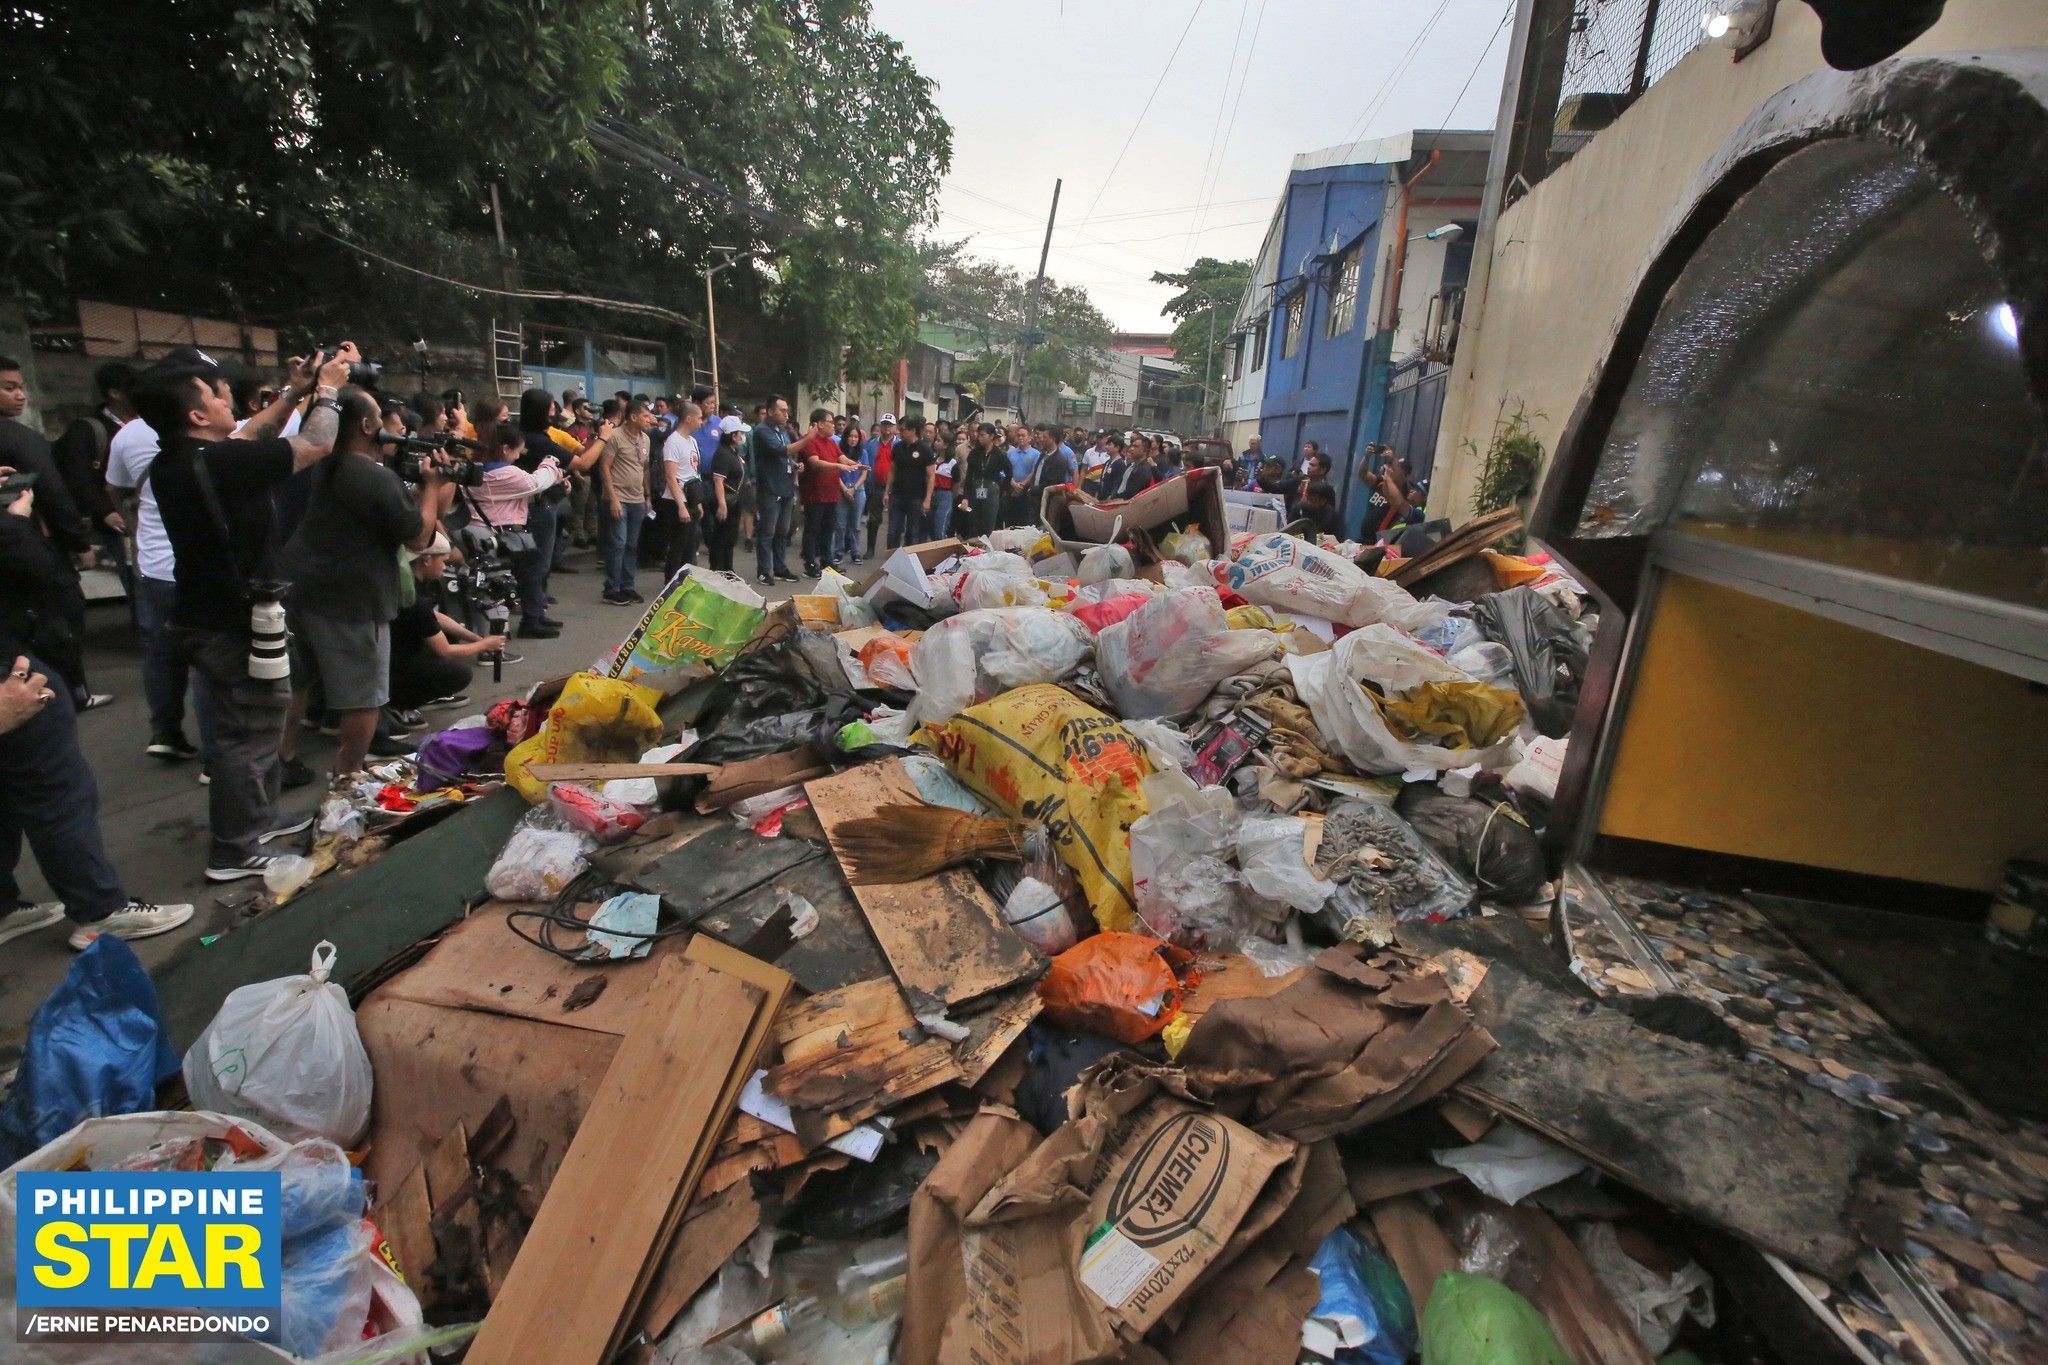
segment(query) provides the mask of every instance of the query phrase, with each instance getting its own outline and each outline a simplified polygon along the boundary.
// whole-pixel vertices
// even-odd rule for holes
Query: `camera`
[[[250,611],[250,645],[247,663],[247,675],[256,680],[273,682],[290,677],[290,664],[285,611],[282,600],[290,585],[280,581],[264,580],[247,584],[247,594]]]
[[[350,362],[347,383],[366,388],[375,388],[385,367],[381,363],[364,361]],[[329,343],[316,348],[331,358],[338,352],[340,343]]]
[[[485,526],[470,525],[460,528],[455,534],[462,551],[462,562],[450,562],[443,575],[444,598],[464,625],[482,635],[507,634],[517,591],[517,580],[506,558],[501,554],[495,534]],[[502,679],[502,655],[493,659],[493,680]]]
[[[477,487],[484,481],[485,471],[481,462],[465,458],[436,462],[432,457],[452,449],[477,450],[477,443],[446,434],[427,437],[408,436],[380,431],[376,440],[390,448],[388,464],[402,479],[415,484],[426,483],[430,467],[445,480],[466,487]]]

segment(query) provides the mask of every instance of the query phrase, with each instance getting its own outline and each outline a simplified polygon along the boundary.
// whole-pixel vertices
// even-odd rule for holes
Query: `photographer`
[[[546,504],[537,501],[562,482],[564,475],[554,455],[545,452],[531,473],[523,466],[530,442],[519,428],[501,425],[492,430],[493,447],[481,453],[485,477],[472,496],[479,514],[485,519],[518,578],[521,618],[517,633],[522,638],[546,639],[558,637],[563,626],[546,615],[546,579],[549,563],[531,528],[531,518]]]
[[[543,459],[553,455],[569,474],[583,474],[596,464],[613,429],[610,424],[600,424],[599,433],[577,450],[557,447],[553,417],[557,404],[550,394],[541,389],[528,389],[521,395],[517,423],[525,447],[515,463],[529,475],[537,472]],[[522,602],[523,611],[546,619],[548,576],[556,566],[558,539],[567,532],[561,521],[569,491],[559,482],[531,502],[525,523],[541,557],[540,595],[531,602]],[[478,429],[486,451],[495,449],[481,422]]]
[[[275,860],[261,848],[268,837],[305,828],[306,820],[280,828],[276,805],[281,775],[280,747],[292,689],[267,656],[251,657],[258,610],[268,630],[277,596],[273,494],[297,471],[326,460],[333,448],[341,412],[337,396],[357,355],[346,342],[333,360],[295,361],[277,402],[251,423],[254,439],[230,439],[236,423],[220,368],[197,353],[159,362],[141,376],[134,399],[139,415],[161,437],[161,447],[146,475],[174,555],[175,599],[170,621],[185,659],[198,676],[198,699],[211,735],[210,842],[206,876],[214,882],[261,876]],[[309,387],[317,372],[317,397],[297,436],[287,439],[272,435]]]
[[[338,389],[339,422],[335,454],[314,472],[305,516],[285,546],[299,677],[294,680],[293,717],[303,713],[314,684],[322,687],[327,708],[339,716],[339,738],[332,771],[336,778],[360,771],[375,735],[379,710],[388,702],[390,624],[400,605],[398,550],[425,546],[436,532],[444,484],[431,463],[422,467],[423,480],[412,490],[386,462],[385,444],[378,439],[389,420],[374,392],[350,383]],[[282,751],[287,761],[294,757],[296,732],[287,732]]]
[[[408,709],[465,703],[476,660],[502,648],[506,639],[501,635],[479,636],[438,610],[440,583],[452,549],[445,535],[437,533],[425,548],[405,553],[416,588],[413,603],[401,609],[391,626],[390,700],[393,706]]]

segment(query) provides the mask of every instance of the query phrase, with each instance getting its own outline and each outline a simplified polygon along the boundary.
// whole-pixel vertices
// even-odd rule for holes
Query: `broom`
[[[981,817],[951,808],[924,804],[895,804],[879,807],[873,815],[845,822],[834,831],[832,840],[851,884],[893,884],[919,880],[943,869],[976,859],[989,858],[1013,861],[1020,859],[1026,827],[1020,820]]]

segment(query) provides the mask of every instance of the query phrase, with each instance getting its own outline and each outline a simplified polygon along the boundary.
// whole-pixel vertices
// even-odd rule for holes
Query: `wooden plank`
[[[1565,1349],[1582,1365],[1653,1365],[1652,1359],[1628,1319],[1571,1238],[1542,1209],[1526,1204],[1514,1208],[1495,1210],[1509,1217],[1532,1251],[1541,1274],[1528,1297],[1548,1319]]]
[[[658,1269],[635,1326],[651,1341],[664,1335],[691,1298],[716,1274],[720,1266],[740,1248],[760,1225],[761,1211],[748,1185],[744,1181],[693,1204]]]
[[[900,1027],[914,1027],[915,1019],[892,978],[884,977],[855,983],[835,991],[809,997],[786,1008],[775,1022],[774,1031],[784,1062],[797,1062],[837,1046],[838,1035],[890,1022]]]
[[[1407,1288],[1419,1322],[1432,1291],[1444,1272],[1457,1268],[1457,1256],[1449,1241],[1421,1201],[1410,1194],[1372,1204],[1367,1210],[1378,1238]]]
[[[530,766],[530,776],[544,783],[558,781],[578,782],[694,776],[707,776],[719,772],[723,765],[678,762],[642,763],[632,762],[567,762]]]
[[[749,797],[800,784],[830,772],[830,766],[804,750],[790,750],[724,765],[696,798],[696,809],[701,815],[721,810]]]
[[[922,1001],[950,1007],[1043,974],[1047,961],[1004,924],[998,907],[966,868],[953,868],[928,878],[902,884],[855,886],[853,892],[915,1011]],[[873,814],[884,805],[922,800],[898,759],[889,759],[809,782],[806,789],[829,841],[844,822]]]
[[[495,1365],[531,1359],[535,1344],[544,1341],[555,1365],[600,1365],[609,1359],[639,1290],[658,1263],[671,1207],[688,1203],[689,1189],[724,1119],[719,1104],[730,1077],[751,1061],[747,1048],[763,998],[760,990],[742,979],[695,962],[662,962],[656,996],[643,1023],[628,1032],[541,1206],[505,1284],[466,1356],[473,1365]]]
[[[1728,1054],[1640,1027],[1625,1013],[1541,983],[1516,961],[1496,956],[1470,1004],[1482,1025],[1498,1040],[1499,1048],[1457,1085],[1458,1092],[1570,1148],[1625,1184],[1828,1279],[1846,1275],[1863,1248],[1846,1218],[1854,1177],[1879,1137],[1880,1123],[1820,1090]]]
[[[419,962],[393,978],[378,991],[381,997],[513,1016],[621,1036],[631,1027],[655,986],[661,960],[684,953],[686,935],[654,941],[647,958],[602,965],[570,963],[517,937],[506,924],[513,907],[493,900],[447,931]],[[595,981],[603,989],[584,1006],[569,1008],[580,992],[587,996]]]
[[[152,973],[173,1039],[197,1038],[229,992],[247,983],[304,973],[315,946],[324,939],[337,945],[336,982],[351,992],[379,975],[383,963],[462,918],[517,821],[531,809],[516,793],[501,788],[387,850],[382,856],[354,873],[325,877],[282,906],[207,942],[194,934]]]
[[[390,1245],[401,1275],[425,1305],[430,1305],[436,1296],[431,1293],[425,1274],[436,1258],[436,1248],[430,1225],[431,1209],[423,1166],[415,1166],[376,1204],[372,1217]]]

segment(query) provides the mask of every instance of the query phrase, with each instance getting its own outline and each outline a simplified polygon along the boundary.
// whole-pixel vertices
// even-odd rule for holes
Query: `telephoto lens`
[[[277,681],[288,677],[290,673],[285,610],[281,602],[273,599],[252,601],[250,618],[251,636],[247,667],[250,678],[265,681]]]

